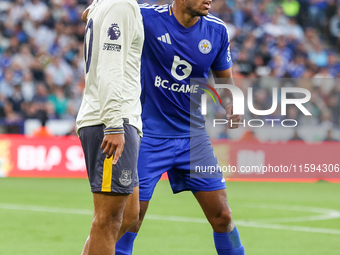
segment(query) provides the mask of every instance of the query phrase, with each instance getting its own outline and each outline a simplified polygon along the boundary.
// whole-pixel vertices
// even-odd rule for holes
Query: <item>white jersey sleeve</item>
[[[89,8],[86,27],[84,46],[85,76],[85,86],[82,103],[77,118],[77,125],[78,135],[80,128],[88,126],[100,125],[104,124],[106,128],[104,133],[118,133],[123,132],[123,120],[130,125],[136,127],[140,135],[142,135],[141,106],[140,99],[141,88],[140,79],[140,62],[144,38],[142,18],[137,2],[134,0],[95,0]]]
[[[107,128],[114,128],[123,126],[122,112],[121,108],[122,104],[122,90],[124,82],[124,72],[125,72],[127,56],[133,39],[135,35],[135,27],[136,17],[134,8],[129,2],[120,2],[119,3],[113,4],[109,10],[104,14],[100,32],[99,46],[109,50],[99,49],[97,70],[99,99],[100,105],[100,118]]]

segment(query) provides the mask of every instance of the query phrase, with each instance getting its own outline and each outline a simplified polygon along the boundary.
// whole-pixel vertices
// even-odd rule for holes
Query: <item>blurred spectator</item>
[[[320,27],[325,26],[326,20],[326,14],[327,4],[328,4],[326,0],[309,0],[310,6],[309,8],[310,22],[313,27]]]
[[[65,9],[67,13],[67,17],[69,22],[76,22],[78,20],[79,16],[79,14],[77,4],[77,0],[69,0],[65,6]]]
[[[265,0],[263,1],[265,4],[265,10],[267,14],[271,17],[273,16],[278,6],[278,1],[272,0]]]
[[[11,62],[11,54],[8,48],[3,52],[4,53],[0,55],[0,70],[1,68],[3,69],[8,68],[10,67],[12,63]]]
[[[36,88],[36,93],[32,100],[33,102],[38,103],[47,103],[48,101],[48,97],[47,90],[44,84],[40,83],[39,83]]]
[[[286,35],[298,41],[303,42],[304,40],[304,32],[301,26],[297,24],[296,19],[294,18],[290,18],[289,21],[289,23],[286,29],[287,32]]]
[[[52,4],[51,13],[53,20],[57,21],[57,22],[61,20],[64,13],[64,11],[62,7],[63,0],[52,0],[51,3]]]
[[[290,140],[293,141],[303,141],[303,140],[299,135],[297,131],[298,130],[295,130],[293,136]]]
[[[28,71],[24,73],[23,77],[23,81],[21,84],[21,88],[23,97],[26,102],[28,102],[32,101],[33,98],[35,93],[35,87],[34,85],[32,72]]]
[[[255,19],[257,24],[261,26],[269,22],[270,22],[270,17],[266,11],[266,3],[264,2],[260,2],[258,6],[258,8],[254,13],[254,19]]]
[[[264,25],[264,28],[263,26],[265,33],[266,33],[272,36],[276,37],[284,35],[286,30],[284,26],[284,25],[279,24],[279,16],[277,15],[275,15],[272,20],[272,21]]]
[[[48,9],[45,3],[40,1],[41,0],[31,0],[25,5],[25,9],[28,13],[29,14],[29,18],[33,21],[41,21],[44,17]]]
[[[338,6],[337,14],[332,17],[330,21],[330,26],[331,38],[331,42],[336,46],[339,51],[340,49],[340,6]]]
[[[327,132],[327,134],[324,140],[325,141],[337,141],[337,140],[333,138],[332,130],[330,128]]]
[[[34,58],[31,53],[28,45],[23,44],[20,49],[18,53],[14,54],[12,58],[12,62],[17,64],[22,69],[26,71],[29,71],[33,64],[34,60]]]
[[[13,108],[13,104],[9,101],[6,101],[4,105],[5,119],[7,123],[13,123],[21,121],[22,119],[19,114],[15,112]]]
[[[340,62],[338,61],[335,53],[332,53],[328,55],[328,64],[327,69],[328,69],[330,74],[335,78],[339,76],[340,74]]]
[[[255,60],[254,58],[254,63],[256,68],[255,72],[258,77],[266,77],[270,74],[271,70],[269,66],[267,66],[264,64],[264,60],[262,56],[260,55],[256,55]]]
[[[71,81],[72,77],[72,70],[70,66],[63,60],[58,57],[54,57],[51,63],[46,67],[47,81],[58,86],[63,86]]]
[[[317,42],[314,46],[313,49],[308,52],[309,58],[310,60],[318,66],[320,67],[324,67],[327,66],[328,62],[328,56],[326,52],[321,44],[322,43]]]
[[[244,50],[240,52],[239,57],[236,63],[237,63],[238,68],[238,72],[247,77],[249,74],[255,71],[255,65],[250,61],[249,61],[248,57],[248,53]]]
[[[16,0],[14,5],[10,7],[8,14],[9,13],[8,17],[11,23],[15,24],[19,22],[22,21],[23,18],[27,10],[25,8],[24,4],[24,0]]]
[[[4,80],[3,78],[0,82],[0,94],[1,94],[7,97],[11,97],[13,92],[13,71],[9,69],[6,69],[4,73]]]
[[[332,114],[332,121],[335,125],[339,125],[340,115],[340,104],[339,95],[337,94],[332,94],[328,99],[328,105],[330,110]]]
[[[270,61],[272,57],[270,53],[269,54],[268,46],[264,43],[260,45],[260,48],[258,52],[256,53],[261,56],[264,62],[262,63],[267,66]]]
[[[4,118],[5,116],[5,112],[4,107],[5,109],[5,103],[6,97],[4,95],[0,94],[0,119]]]
[[[288,63],[287,69],[287,73],[288,73],[290,77],[294,78],[298,78],[302,77],[304,73],[306,68],[305,65],[305,60],[303,56],[301,55],[296,55],[294,59],[289,65]]]
[[[320,127],[321,129],[326,130],[333,129],[332,115],[329,109],[328,108],[323,111],[322,111]]]
[[[286,119],[291,119],[298,120],[299,118],[299,114],[300,112],[296,106],[295,105],[293,106],[288,106],[287,108],[287,112]]]
[[[279,54],[275,56],[274,57],[274,58],[270,61],[269,66],[272,70],[271,76],[279,78],[283,77],[286,72],[287,64],[287,63],[284,58],[280,55]]]
[[[329,72],[327,68],[321,68],[321,71],[314,76],[313,79],[313,85],[320,88],[320,90],[324,96],[328,95],[330,91],[334,88],[335,82],[335,81],[333,77]]]
[[[68,105],[68,99],[65,98],[65,96],[64,92],[61,87],[57,87],[57,85],[54,89],[54,93],[53,94],[49,96],[49,100],[53,105],[55,109],[57,115],[61,118],[66,114]]]
[[[277,56],[281,56],[281,57],[285,64],[288,64],[289,62],[292,58],[293,53],[289,47],[288,48],[285,38],[286,37],[280,36],[277,41],[276,46],[273,46],[270,50],[271,55],[276,57]]]
[[[48,103],[48,95],[47,90],[44,84],[40,83],[38,83],[36,89],[36,93],[33,98],[32,101],[33,104],[31,105],[34,107],[35,111],[32,110],[30,114],[32,116],[34,116],[35,115],[37,111],[47,111]]]
[[[20,86],[21,85],[15,85],[14,88],[13,94],[9,99],[9,101],[12,105],[13,111],[18,114],[21,114],[21,105],[23,102],[24,101]]]

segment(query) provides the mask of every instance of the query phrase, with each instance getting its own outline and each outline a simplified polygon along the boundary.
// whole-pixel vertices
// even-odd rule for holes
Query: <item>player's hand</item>
[[[226,107],[226,116],[228,121],[227,126],[230,129],[235,129],[239,127],[239,124],[233,124],[236,123],[240,123],[242,121],[242,117],[243,116],[239,115],[232,114],[233,110],[233,106],[231,105],[230,105]],[[231,119],[233,123],[231,127]]]
[[[114,158],[112,164],[115,165],[120,157],[123,151],[125,143],[125,138],[124,133],[122,134],[109,134],[105,135],[103,141],[101,145],[101,149],[103,149],[103,153],[106,154],[107,154],[107,158],[110,158],[113,154],[115,152]]]

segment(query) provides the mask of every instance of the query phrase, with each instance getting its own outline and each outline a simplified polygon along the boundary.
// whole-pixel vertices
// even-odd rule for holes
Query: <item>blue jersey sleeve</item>
[[[229,37],[226,29],[225,28],[223,35],[223,39],[221,43],[221,47],[219,52],[214,61],[211,67],[212,70],[217,71],[221,71],[229,69],[232,65],[233,64],[231,58],[230,50],[230,46]]]

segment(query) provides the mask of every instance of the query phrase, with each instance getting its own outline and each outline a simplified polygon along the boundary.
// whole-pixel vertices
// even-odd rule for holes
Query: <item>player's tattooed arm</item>
[[[233,123],[238,123],[242,121],[242,116],[240,115],[233,114],[233,98],[230,91],[227,89],[221,89],[217,91],[219,95],[222,100],[223,107],[226,109],[226,116],[228,120],[228,128],[233,129],[237,128],[240,124],[235,124]],[[222,80],[224,84],[234,84],[232,76],[232,72],[230,67],[229,69],[221,71],[213,71],[214,77],[220,79],[221,82]],[[233,125],[231,127],[231,124],[230,120],[232,120]]]

